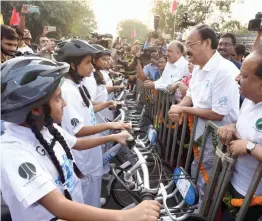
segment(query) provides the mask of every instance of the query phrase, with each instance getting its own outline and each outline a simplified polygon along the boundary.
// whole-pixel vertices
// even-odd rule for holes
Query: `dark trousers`
[[[243,220],[244,221],[257,221],[262,215],[262,206],[258,205],[260,206],[255,206],[249,207],[249,208]],[[223,212],[221,221],[235,221],[235,216],[231,214],[228,208],[223,203]],[[234,198],[244,198],[244,196],[243,196],[235,190],[231,184],[230,185],[229,190]]]

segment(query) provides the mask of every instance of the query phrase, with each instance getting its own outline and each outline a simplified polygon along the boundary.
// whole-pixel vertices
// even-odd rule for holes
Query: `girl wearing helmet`
[[[5,134],[1,136],[1,190],[5,201],[9,207],[13,221],[25,220],[30,221],[47,221],[57,217],[66,220],[82,221],[105,220],[139,220],[156,220],[159,213],[159,206],[156,202],[150,201],[144,202],[133,209],[126,211],[112,211],[99,209],[83,204],[81,185],[78,178],[83,176],[76,165],[72,156],[70,148],[82,151],[96,146],[102,143],[115,140],[121,142],[130,135],[123,131],[121,138],[115,135],[98,138],[90,138],[76,139],[56,124],[62,121],[63,108],[67,105],[61,95],[61,78],[68,72],[69,66],[65,63],[60,63],[37,57],[18,57],[5,62],[1,67],[1,119],[8,122]]]
[[[56,49],[54,56],[59,61],[64,61],[70,64],[69,73],[62,86],[62,91],[63,97],[67,103],[67,105],[64,109],[64,115],[62,121],[62,127],[72,135],[79,137],[93,136],[98,137],[101,132],[111,129],[122,129],[130,128],[130,124],[118,123],[115,122],[96,124],[96,118],[94,112],[97,112],[113,104],[110,102],[100,103],[93,107],[88,90],[83,84],[84,77],[89,77],[91,74],[93,69],[92,60],[92,56],[100,52],[85,41],[74,39],[69,41],[62,42]],[[81,180],[84,202],[89,205],[101,207],[100,199],[103,171],[103,163],[101,145],[95,148],[81,152],[77,151],[72,151],[76,160],[77,165],[85,176],[85,178]]]

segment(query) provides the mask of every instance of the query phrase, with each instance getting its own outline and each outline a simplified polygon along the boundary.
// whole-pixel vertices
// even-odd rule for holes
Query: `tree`
[[[161,20],[160,23],[160,31],[166,33],[171,34],[173,37],[174,31],[174,26],[176,30],[181,32],[185,29],[191,26],[202,23],[209,22],[208,20],[214,12],[219,11],[220,13],[220,17],[227,16],[230,12],[231,3],[243,1],[241,0],[223,0],[219,1],[211,0],[187,0],[179,1],[179,3],[174,16],[172,16],[171,11],[171,5],[174,0],[162,0],[160,1],[156,0],[154,4],[153,11],[154,14],[160,15]]]
[[[8,24],[10,19],[13,7],[16,7],[17,11],[20,11],[23,4],[27,4],[32,5],[39,6],[40,10],[40,15],[36,14],[30,14],[26,16],[26,26],[30,31],[33,38],[35,38],[42,33],[44,26],[48,25],[57,27],[57,31],[54,33],[50,33],[50,37],[60,38],[66,36],[76,35],[80,37],[85,37],[92,31],[96,28],[96,24],[95,17],[93,12],[85,1],[75,1],[70,1],[1,1],[1,9],[4,19],[5,23]]]
[[[117,26],[117,31],[119,36],[123,38],[124,37],[126,37],[128,42],[131,43],[134,41],[134,37],[133,39],[132,34],[134,31],[136,34],[136,35],[135,39],[137,39],[141,42],[143,42],[145,40],[148,33],[149,32],[147,26],[140,21],[138,20],[131,19],[127,19],[120,22]]]

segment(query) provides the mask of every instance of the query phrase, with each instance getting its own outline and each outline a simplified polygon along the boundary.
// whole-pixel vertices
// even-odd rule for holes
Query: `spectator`
[[[195,141],[198,141],[202,139],[203,134],[207,120],[212,120],[218,125],[225,125],[236,121],[239,111],[239,99],[238,86],[234,79],[238,69],[232,63],[225,59],[216,51],[218,40],[215,32],[208,25],[201,25],[195,27],[189,34],[185,44],[189,62],[195,64],[187,93],[181,102],[177,105],[172,105],[169,112],[169,118],[175,121],[179,121],[179,114],[186,113],[194,116],[199,117],[196,130]],[[214,140],[211,135],[209,135],[204,153],[204,157],[202,163],[203,166],[197,182],[200,198],[200,205],[203,199],[205,183],[206,184],[211,173],[214,157],[214,148],[213,144]],[[195,177],[198,160],[195,156],[191,169],[192,171],[192,175]]]
[[[51,47],[52,51],[54,51],[56,44],[55,39],[54,38],[50,38]]]
[[[162,57],[162,55],[166,55],[167,47],[166,41],[165,40],[163,36],[159,36],[158,41],[156,42],[159,49],[159,53]]]
[[[241,44],[237,44],[235,48],[235,57],[233,57],[235,60],[241,63],[242,63],[244,57],[246,52],[246,48],[245,45]]]
[[[158,90],[165,90],[169,87],[168,86],[176,82],[181,80],[183,77],[188,75],[188,61],[183,57],[184,49],[184,48],[181,42],[177,41],[172,41],[168,46],[167,52],[167,56],[168,62],[162,75],[161,78],[156,81],[151,81],[149,80],[145,81],[144,86],[147,88],[154,88]]]
[[[23,39],[25,43],[26,44],[30,47],[31,46],[31,42],[32,38],[30,31],[28,29],[24,29],[24,32]]]
[[[161,77],[166,65],[167,61],[167,57],[165,56],[160,56],[157,61],[157,65],[159,69],[160,74],[160,78]]]
[[[142,68],[142,66],[141,62],[139,58],[137,60],[137,73],[140,78],[142,81],[149,80],[155,81],[159,79],[160,75],[160,72],[158,67],[157,64],[158,51],[156,47],[152,47],[148,49],[150,53],[151,61],[150,63],[144,66],[144,68]]]
[[[250,185],[259,161],[262,161],[262,84],[262,48],[257,49],[244,59],[239,76],[235,79],[240,83],[240,94],[246,98],[243,103],[237,122],[220,128],[218,130],[218,135],[220,136],[222,143],[227,145],[229,150],[233,155],[238,157],[235,166],[229,187],[229,190],[233,198],[243,199],[247,192]],[[262,206],[261,205],[249,206],[245,217],[241,220],[246,221],[257,221],[262,213]],[[229,213],[229,209],[226,209],[223,214],[222,221],[235,221],[234,214]],[[255,196],[262,196],[262,182],[261,180],[254,195]],[[239,140],[233,140],[233,135],[238,136]],[[235,208],[235,212],[238,212],[238,208]]]
[[[233,64],[234,63],[237,68],[240,69],[241,65],[241,63],[240,63],[234,59],[233,59],[231,55],[234,53],[236,44],[236,39],[234,34],[230,33],[225,33],[227,34],[223,34],[219,40],[218,46],[217,49],[221,56],[222,56],[226,59],[230,60]]]
[[[36,40],[37,46],[37,50],[38,54],[42,57],[44,57],[48,59],[55,60],[52,53],[52,47],[51,43],[48,38],[45,35],[41,34],[43,35],[39,35]]]
[[[1,63],[2,63],[11,58],[15,57],[15,52],[17,49],[19,38],[19,37],[15,30],[9,26],[5,25],[1,25]]]
[[[17,26],[12,26],[13,30],[14,28],[19,37],[18,46],[17,51],[21,52],[23,54],[32,54],[34,53],[32,49],[26,44],[25,43],[23,39],[24,39],[24,34],[21,29]]]
[[[189,62],[188,64],[189,74],[180,81],[177,82],[173,84],[172,85],[169,89],[169,92],[172,93],[176,92],[175,93],[176,100],[180,102],[182,98],[186,95],[189,85],[190,79],[192,78],[192,74],[194,66],[193,64]]]

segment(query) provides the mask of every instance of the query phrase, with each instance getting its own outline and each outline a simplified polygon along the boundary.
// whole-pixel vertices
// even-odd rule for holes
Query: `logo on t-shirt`
[[[34,177],[36,176],[36,168],[32,163],[26,162],[22,164],[19,167],[18,172],[21,177],[25,179],[30,180]]]
[[[262,118],[259,118],[256,122],[255,126],[257,131],[262,132]]]
[[[36,149],[36,150],[40,155],[45,156],[46,154],[46,153],[45,149],[41,146],[37,146]]]
[[[78,119],[77,118],[73,118],[72,120],[71,118],[71,124],[74,128],[75,127],[80,123]]]

